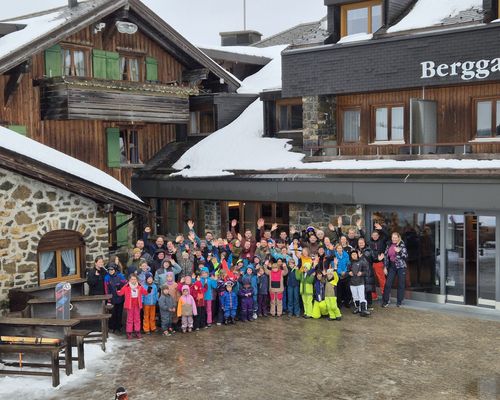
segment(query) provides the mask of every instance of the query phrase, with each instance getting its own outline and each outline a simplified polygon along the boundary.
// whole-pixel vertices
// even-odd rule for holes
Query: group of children
[[[109,328],[120,330],[122,308],[127,311],[126,333],[128,338],[141,337],[141,328],[147,334],[157,331],[157,316],[163,335],[169,335],[178,330],[186,332],[223,324],[234,324],[236,320],[246,322],[270,315],[280,318],[285,312],[290,316],[319,319],[324,316],[331,321],[342,320],[341,308],[351,306],[353,312],[365,316],[370,315],[372,300],[376,298],[375,275],[374,269],[384,263],[387,234],[377,223],[370,239],[366,239],[359,225],[358,232],[351,228],[346,236],[342,232],[341,220],[336,229],[329,225],[333,237],[311,227],[301,232],[281,232],[276,238],[276,224],[266,231],[263,219],[258,221],[256,238],[247,230],[243,236],[236,232],[237,221],[232,221],[230,231],[225,239],[216,239],[208,232],[203,240],[197,236],[192,222],[188,221],[189,233],[186,238],[180,234],[174,242],[166,242],[160,235],[153,244],[148,241],[149,228],[145,230],[144,238],[137,241],[133,256],[127,268],[120,267],[118,259],[108,265],[104,285],[106,293],[112,294],[113,314]],[[376,274],[382,291],[385,285]]]

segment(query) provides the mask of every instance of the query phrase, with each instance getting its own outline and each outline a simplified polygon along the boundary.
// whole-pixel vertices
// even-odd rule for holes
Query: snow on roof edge
[[[18,154],[29,158],[99,186],[136,201],[143,203],[143,201],[129,189],[118,180],[101,170],[52,148],[8,129],[0,126],[0,147]]]

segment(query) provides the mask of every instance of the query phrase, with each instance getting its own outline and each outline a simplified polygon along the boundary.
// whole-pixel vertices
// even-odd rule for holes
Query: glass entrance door
[[[495,293],[496,221],[496,217],[456,214],[447,216],[446,239],[446,289],[447,301],[456,302],[469,305],[495,306]]]

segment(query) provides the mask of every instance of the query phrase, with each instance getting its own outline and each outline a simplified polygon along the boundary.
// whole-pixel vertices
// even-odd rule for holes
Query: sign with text
[[[460,76],[461,80],[468,81],[474,79],[483,79],[488,78],[491,74],[500,72],[500,58],[495,58],[493,59],[483,59],[476,61],[459,61],[449,64],[445,63],[439,64],[433,61],[425,61],[420,63],[422,71],[421,79],[428,79],[436,77]]]

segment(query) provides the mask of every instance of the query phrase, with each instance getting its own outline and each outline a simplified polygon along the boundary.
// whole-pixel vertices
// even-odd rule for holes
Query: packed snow
[[[418,1],[410,12],[397,24],[389,28],[387,32],[390,33],[439,25],[445,18],[453,17],[459,14],[459,12],[472,9],[482,9],[483,4],[483,0],[418,0]]]
[[[40,37],[65,24],[67,19],[61,17],[61,11],[48,14],[28,19],[11,21],[4,21],[27,26],[26,27],[18,31],[13,32],[5,36],[0,38],[0,58],[4,57],[16,50],[20,47],[28,44]]]
[[[338,44],[348,43],[361,41],[370,40],[373,38],[373,34],[363,33],[356,33],[358,34],[354,34],[342,37],[337,43]]]
[[[100,186],[104,188],[137,201],[141,201],[137,196],[118,180],[98,169],[92,166],[29,138],[3,127],[0,127],[0,147],[27,157],[62,171]]]
[[[274,47],[262,47],[262,48],[250,46],[232,46],[210,45],[201,45],[196,45],[201,49],[213,50],[217,51],[234,53],[251,56],[272,58],[276,56],[276,51]]]
[[[110,337],[107,342],[106,347],[106,352],[102,351],[100,344],[88,343],[85,344],[85,359],[86,369],[78,370],[75,363],[73,365],[73,374],[67,377],[62,368],[60,372],[60,385],[56,387],[52,387],[52,379],[48,376],[19,376],[13,375],[0,377],[0,397],[7,399],[15,395],[19,398],[25,397],[32,399],[51,396],[57,396],[59,390],[64,387],[80,386],[86,382],[90,383],[95,376],[97,371],[105,369],[110,357],[117,351],[118,344],[114,338]],[[120,347],[129,345],[122,342]],[[25,367],[26,371],[31,369]],[[0,364],[0,369],[4,367]]]

